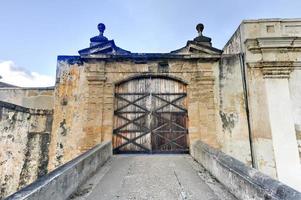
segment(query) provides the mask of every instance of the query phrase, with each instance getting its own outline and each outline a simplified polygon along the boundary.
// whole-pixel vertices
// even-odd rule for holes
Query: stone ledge
[[[265,18],[261,19],[247,19],[242,21],[242,23],[255,23],[262,22],[260,23],[273,22],[301,22],[301,18]]]
[[[57,57],[58,62],[65,62],[71,65],[78,64],[78,65],[82,65],[83,63],[83,62],[80,57],[81,56],[73,56],[61,55]]]
[[[81,57],[83,61],[88,61],[92,59],[98,60],[111,61],[125,61],[123,60],[129,61],[127,60],[136,61],[145,61],[145,62],[149,61],[167,59],[180,60],[184,59],[185,60],[195,60],[193,59],[199,60],[212,61],[216,61],[220,59],[221,55],[218,54],[216,55],[191,54],[183,54],[163,53],[133,53],[126,55],[122,55],[102,54],[97,55],[81,56]]]
[[[289,200],[297,200],[301,199],[301,193],[278,181],[273,179],[253,168],[247,166],[241,162],[237,160],[232,157],[227,155],[220,151],[209,146],[201,141],[196,141],[192,146],[192,156],[200,163],[213,175],[234,195],[239,199],[247,200],[250,199]]]
[[[54,90],[55,87],[54,86],[51,86],[47,87],[4,87],[0,88],[0,90],[34,90],[41,91],[50,90]]]
[[[300,68],[301,66],[301,62],[297,61],[263,61],[259,62],[249,62],[247,63],[248,67],[252,68],[256,68],[261,70],[263,75],[263,78],[289,78],[292,71],[293,71]]]
[[[301,37],[295,37],[267,37],[251,39],[246,39],[245,42],[244,42],[248,50],[254,53],[260,53],[263,51],[279,51],[277,52],[284,51],[290,51],[297,52],[301,51]]]
[[[133,61],[143,63],[150,61],[166,59],[177,60],[183,60],[181,59],[188,60],[210,61],[216,61],[220,59],[221,55],[203,55],[195,54],[197,55],[189,54],[182,54],[162,53],[132,53],[128,55],[124,55],[102,54],[98,55],[80,56],[72,56],[62,55],[57,58],[58,62],[65,62],[68,64],[72,65],[76,64],[81,65],[85,62],[93,61],[93,60],[97,61],[101,60],[102,61]]]
[[[8,197],[6,200],[23,200],[27,199],[34,200],[42,199],[46,200],[59,199],[66,199],[88,178],[111,157],[112,153],[112,149],[111,142],[105,142],[98,145],[74,159],[63,165],[24,188]]]
[[[14,104],[2,101],[0,101],[0,108],[4,108],[9,109],[15,111],[17,111],[31,114],[36,115],[51,115],[53,114],[53,110],[39,109],[28,108]]]

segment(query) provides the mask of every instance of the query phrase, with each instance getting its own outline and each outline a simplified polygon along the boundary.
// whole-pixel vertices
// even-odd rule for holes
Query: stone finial
[[[106,26],[105,28],[105,24],[101,23],[99,23],[97,27],[100,33],[99,35],[103,36],[103,34],[105,30]]]
[[[198,36],[193,40],[199,44],[208,46],[212,46],[211,42],[211,38],[204,36],[203,35],[204,25],[201,23],[199,23],[196,27],[197,32],[198,30]]]
[[[93,46],[104,43],[108,41],[108,39],[104,36],[103,35],[104,32],[106,27],[105,26],[103,23],[99,23],[97,27],[99,31],[99,35],[91,38],[90,41],[90,43],[91,41],[90,46]]]
[[[202,33],[204,29],[204,25],[201,23],[199,23],[196,27],[197,33],[198,31],[199,36],[200,36],[204,35]]]

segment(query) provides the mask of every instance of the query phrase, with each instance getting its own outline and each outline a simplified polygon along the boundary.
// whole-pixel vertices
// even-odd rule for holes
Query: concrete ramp
[[[112,155],[112,147],[111,142],[106,142],[98,145],[83,154],[63,165],[24,188],[8,197],[7,200],[63,200],[67,199],[84,200],[142,200],[146,199],[159,200],[192,200],[196,199],[207,200],[230,200],[234,199],[245,200],[301,200],[301,193],[286,185],[263,174],[257,170],[248,166],[216,149],[215,149],[199,141],[192,144],[191,155],[185,154],[172,155],[168,154],[146,155]]]
[[[122,200],[137,199],[141,200],[156,199],[189,199],[194,200],[198,199],[215,200],[220,199],[227,200],[236,199],[231,195],[213,178],[209,174],[206,170],[193,160],[191,155],[126,155],[114,156],[91,178],[72,195],[70,199],[105,200]]]

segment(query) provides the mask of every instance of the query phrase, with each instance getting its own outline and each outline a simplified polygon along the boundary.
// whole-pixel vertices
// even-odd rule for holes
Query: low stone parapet
[[[239,199],[244,200],[256,200],[260,199],[271,200],[301,200],[301,193],[278,181],[267,176],[255,169],[247,166],[241,162],[231,157],[216,149],[215,149],[200,141],[197,141],[192,145],[191,154],[194,158],[196,160],[201,164],[220,182],[234,195]]]
[[[29,108],[40,109],[47,109],[49,110],[54,108],[54,87],[1,87],[0,85],[0,100],[3,101],[12,103],[17,105],[22,106]]]
[[[42,199],[45,200],[62,199],[67,199],[71,194],[75,192],[78,187],[86,180],[94,174],[97,170],[100,167],[111,157],[112,153],[112,147],[111,142],[106,142],[96,146],[90,150],[81,155],[67,163],[59,167],[45,176],[39,179],[28,186],[15,193],[7,198],[6,200],[23,200],[27,199],[34,200]]]

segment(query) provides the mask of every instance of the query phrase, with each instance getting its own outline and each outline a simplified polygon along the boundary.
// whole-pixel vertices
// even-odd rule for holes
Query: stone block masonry
[[[0,199],[1,199],[17,190],[22,188],[37,179],[37,178],[47,174],[48,156],[48,149],[52,124],[52,110],[31,109],[4,102],[0,101],[0,181]]]

